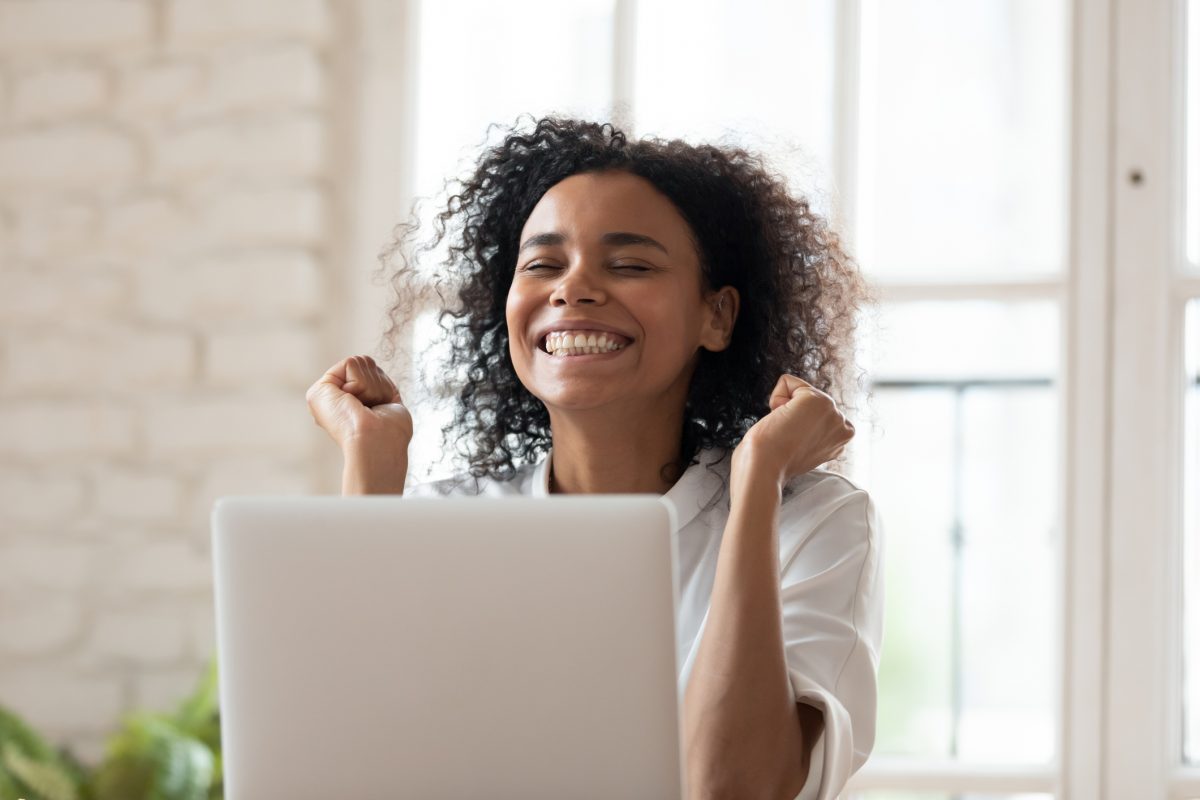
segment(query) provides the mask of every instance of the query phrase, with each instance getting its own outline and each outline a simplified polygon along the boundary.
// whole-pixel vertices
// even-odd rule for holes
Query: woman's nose
[[[551,295],[550,300],[552,306],[570,306],[584,304],[603,304],[606,300],[606,294],[592,274],[587,270],[581,267],[573,267],[565,271]]]

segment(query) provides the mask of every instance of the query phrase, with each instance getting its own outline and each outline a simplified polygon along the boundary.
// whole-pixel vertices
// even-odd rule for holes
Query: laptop
[[[548,497],[544,498],[236,497],[218,499],[212,517],[225,798],[232,800],[436,798],[681,798],[684,790],[675,637],[678,578],[669,507],[654,496]]]

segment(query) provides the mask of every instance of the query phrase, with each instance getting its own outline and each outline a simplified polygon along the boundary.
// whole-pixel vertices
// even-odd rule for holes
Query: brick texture
[[[195,684],[214,649],[208,523],[213,500],[225,494],[337,491],[325,483],[330,446],[309,418],[303,391],[327,366],[323,339],[341,323],[331,317],[330,290],[340,276],[335,188],[344,170],[330,155],[339,89],[330,66],[350,43],[335,40],[335,4],[324,0],[0,0],[0,704],[16,710],[53,741],[95,760],[123,714],[139,708],[169,708]]]
[[[22,54],[38,57],[53,53],[72,55],[83,52],[118,53],[124,48],[149,45],[152,24],[151,3],[133,0],[6,0],[0,4],[0,52]]]

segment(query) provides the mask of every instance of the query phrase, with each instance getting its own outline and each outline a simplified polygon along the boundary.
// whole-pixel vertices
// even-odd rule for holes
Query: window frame
[[[1200,771],[1182,765],[1182,572],[1178,567],[1182,551],[1183,313],[1187,298],[1196,295],[1200,282],[1184,275],[1183,145],[1184,141],[1184,0],[1115,0],[1113,94],[1112,255],[1113,290],[1110,452],[1111,459],[1107,668],[1105,687],[1104,789],[1112,796],[1165,796],[1180,798],[1200,794]]]

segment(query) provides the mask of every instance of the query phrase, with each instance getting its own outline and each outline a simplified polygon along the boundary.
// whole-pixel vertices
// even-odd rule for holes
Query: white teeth
[[[622,349],[625,345],[619,342],[615,337],[611,338],[608,334],[560,332],[548,333],[545,340],[545,350],[553,356],[570,356],[586,354],[601,354]]]

